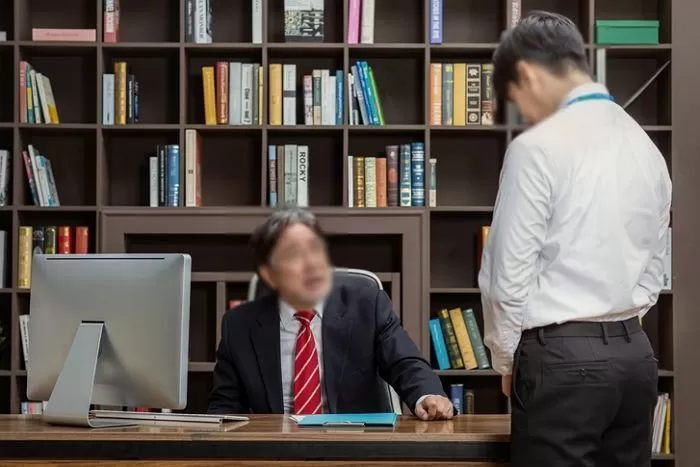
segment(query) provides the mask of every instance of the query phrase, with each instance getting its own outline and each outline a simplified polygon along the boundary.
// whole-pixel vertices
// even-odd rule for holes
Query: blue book
[[[175,207],[179,206],[180,192],[180,160],[179,145],[170,144],[166,146],[167,156],[167,165],[168,169],[167,176],[167,206],[171,207]]]
[[[368,426],[381,426],[394,427],[397,419],[397,414],[393,413],[369,413],[365,414],[330,414],[297,416],[292,416],[293,419],[297,421],[298,425],[302,427],[306,426],[345,427]]]
[[[425,207],[425,152],[423,143],[411,143],[411,206],[416,207]]]
[[[450,363],[440,322],[438,318],[434,318],[429,321],[429,329],[439,369],[444,370],[450,369]]]
[[[337,125],[343,125],[343,119],[344,109],[343,105],[345,100],[344,83],[344,72],[341,70],[337,70],[336,73],[336,114],[335,119]]]
[[[442,44],[443,40],[443,0],[430,0],[430,44]]]

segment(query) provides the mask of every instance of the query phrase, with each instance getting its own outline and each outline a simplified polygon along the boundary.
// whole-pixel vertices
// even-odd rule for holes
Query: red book
[[[73,245],[71,232],[72,228],[69,226],[58,226],[58,246],[57,250],[58,254],[71,254]]]
[[[76,254],[87,254],[89,249],[89,240],[88,236],[89,232],[89,228],[85,226],[76,226],[75,251]]]

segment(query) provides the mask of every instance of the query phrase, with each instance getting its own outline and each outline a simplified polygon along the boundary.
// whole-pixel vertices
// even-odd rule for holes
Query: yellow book
[[[217,125],[216,104],[215,79],[214,70],[214,66],[206,66],[202,68],[203,90],[204,103],[205,123],[207,125]]]
[[[664,429],[663,452],[665,454],[671,454],[671,432],[670,434],[671,428],[671,402],[670,398],[667,402],[667,406],[665,424]]]
[[[258,125],[262,125],[264,120],[263,119],[263,77],[264,69],[261,65],[259,68],[258,92],[258,121],[256,122]]]
[[[52,124],[56,124],[60,123],[56,104],[54,96],[50,79],[46,76],[42,75],[42,79],[44,83],[44,87],[46,95],[47,105],[50,119]]]
[[[282,125],[282,115],[283,111],[282,98],[282,64],[269,64],[269,125]]]
[[[19,244],[18,267],[18,274],[17,287],[21,289],[30,289],[32,257],[32,246],[33,228],[30,226],[20,226],[19,231]]]
[[[466,63],[455,63],[453,70],[453,125],[458,126],[466,126]]]
[[[478,367],[474,351],[470,340],[468,334],[462,311],[459,307],[449,310],[450,317],[464,365],[465,369],[474,369]]]
[[[429,88],[430,96],[430,125],[438,126],[442,124],[442,63],[431,63],[430,68]]]
[[[115,118],[114,120],[116,124],[126,124],[127,120],[127,62],[114,62],[115,86]]]

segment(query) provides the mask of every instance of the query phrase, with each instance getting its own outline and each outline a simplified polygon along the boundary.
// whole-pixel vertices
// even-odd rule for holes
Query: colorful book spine
[[[358,44],[359,40],[360,26],[361,0],[349,0],[348,7],[348,35],[347,40],[348,44]]]
[[[425,152],[423,143],[412,143],[410,147],[411,167],[411,206],[416,207],[425,207]]]
[[[445,343],[445,341],[439,319],[435,318],[429,321],[429,330],[439,370],[445,370],[450,369],[450,362]]]
[[[412,196],[411,153],[411,146],[407,144],[400,146],[399,162],[400,178],[399,186],[400,206],[403,207],[410,207],[412,204],[411,200]]]
[[[430,44],[442,44],[443,40],[443,0],[430,0]]]
[[[464,412],[463,401],[464,403],[464,387],[462,383],[456,383],[450,385],[450,397],[453,405],[458,414],[463,414]]]
[[[179,206],[180,192],[180,153],[178,145],[167,145],[166,149],[167,153],[168,180],[167,185],[167,206],[174,207]]]
[[[473,309],[464,309],[462,312],[467,331],[468,337],[471,344],[478,368],[485,369],[489,368],[490,366],[489,360],[475,316]]]

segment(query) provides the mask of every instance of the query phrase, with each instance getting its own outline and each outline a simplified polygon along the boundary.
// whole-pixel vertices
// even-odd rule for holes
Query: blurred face
[[[311,308],[325,298],[331,288],[332,278],[332,271],[324,240],[316,235],[314,231],[302,224],[293,224],[282,233],[272,254],[270,264],[261,268],[260,272],[262,276],[272,287],[276,289],[283,300],[298,309]]]
[[[517,84],[513,82],[509,83],[509,100],[516,105],[521,115],[531,124],[535,124],[545,119],[555,111],[559,104],[557,91],[558,87],[550,73],[538,65],[520,61],[516,67],[519,79]]]

